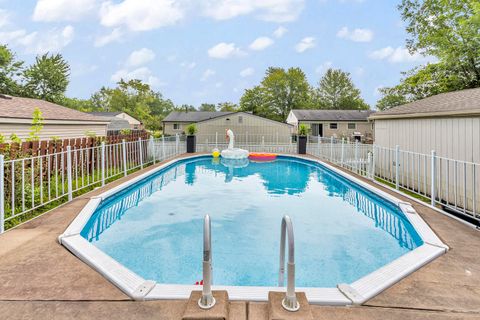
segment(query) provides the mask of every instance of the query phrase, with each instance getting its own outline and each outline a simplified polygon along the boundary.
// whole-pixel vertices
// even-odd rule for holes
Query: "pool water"
[[[278,286],[280,231],[282,215],[289,215],[292,219],[295,237],[296,283],[297,287],[333,287],[340,283],[351,283],[421,245],[421,239],[399,209],[387,201],[349,181],[318,163],[281,156],[274,162],[260,163],[199,157],[180,161],[119,193],[103,201],[82,232],[82,236],[123,265],[144,278],[166,284],[194,284],[202,278],[203,217],[209,213],[212,223],[213,282],[217,285],[250,286]]]

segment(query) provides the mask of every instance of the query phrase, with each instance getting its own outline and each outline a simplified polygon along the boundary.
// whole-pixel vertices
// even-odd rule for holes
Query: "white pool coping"
[[[442,242],[423,219],[418,215],[410,203],[402,201],[395,197],[355,177],[320,160],[298,155],[279,154],[283,156],[300,159],[318,163],[339,175],[398,206],[405,216],[413,226],[424,243],[420,246],[396,259],[388,264],[350,284],[338,284],[336,288],[296,288],[296,292],[305,292],[309,303],[324,305],[339,305],[362,304],[373,297],[436,258],[448,251],[449,247]],[[169,284],[159,284],[154,281],[144,279],[109,256],[82,237],[80,233],[103,200],[124,189],[180,161],[201,157],[206,155],[192,155],[194,156],[180,158],[169,161],[121,184],[97,196],[92,197],[78,215],[59,238],[59,242],[84,262],[100,273],[130,297],[135,300],[184,299],[188,299],[192,290],[200,290],[201,286]],[[225,286],[213,286],[213,290],[227,290],[231,300],[268,301],[268,291],[286,291],[281,287]]]

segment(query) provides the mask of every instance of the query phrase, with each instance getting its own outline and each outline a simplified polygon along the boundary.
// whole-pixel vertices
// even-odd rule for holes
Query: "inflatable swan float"
[[[234,135],[233,133],[229,128],[226,133],[229,140],[228,148],[221,151],[221,157],[227,159],[244,159],[248,158],[249,154],[250,153],[246,150],[238,148],[234,148]]]

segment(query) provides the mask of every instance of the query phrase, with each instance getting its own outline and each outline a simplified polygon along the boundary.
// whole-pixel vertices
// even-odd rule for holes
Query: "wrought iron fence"
[[[235,147],[238,148],[246,149],[252,152],[292,153],[295,153],[297,148],[295,138],[291,135],[284,135],[274,134],[266,135],[254,134],[243,134],[235,135]],[[224,133],[211,134],[197,135],[196,139],[198,152],[211,152],[214,148],[223,149],[227,148],[228,144]]]
[[[66,201],[70,201],[77,195],[98,186],[103,186],[106,182],[126,175],[137,170],[180,154],[185,153],[185,144],[180,136],[156,138],[148,139],[110,144],[103,143],[99,146],[73,149],[69,145],[65,151],[19,159],[5,160],[3,155],[0,155],[0,191],[1,195],[0,210],[0,233],[12,226],[33,216],[37,213],[59,205]]]

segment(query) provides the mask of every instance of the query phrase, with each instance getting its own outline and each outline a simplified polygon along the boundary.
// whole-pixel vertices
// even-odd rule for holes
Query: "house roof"
[[[123,112],[88,112],[88,114],[96,116],[109,117],[115,117],[120,114],[125,113]]]
[[[380,112],[375,113],[371,118],[373,119],[388,118],[399,118],[422,117],[426,117],[448,115],[461,115],[480,114],[480,88],[476,88],[452,92],[444,93],[419,100],[399,106]]]
[[[46,120],[65,120],[78,121],[101,122],[106,122],[104,118],[98,117],[49,102],[43,100],[27,98],[13,97],[4,95],[0,95],[0,118],[32,119],[32,114],[37,107],[41,110],[43,118]]]
[[[308,109],[302,110],[295,109],[291,111],[299,121],[363,121],[367,121],[369,116],[375,111],[369,110],[312,110]]]
[[[234,113],[235,112],[218,112],[196,111],[182,112],[176,111],[172,111],[168,116],[163,119],[163,122],[189,122],[191,123],[196,122],[203,121],[216,118],[222,116]]]

